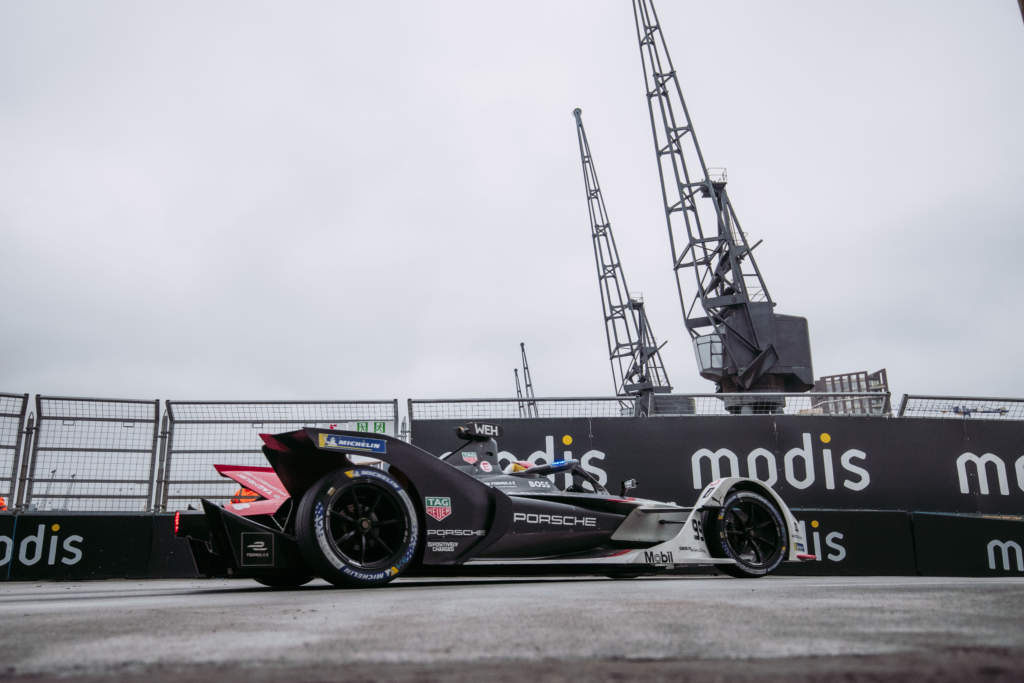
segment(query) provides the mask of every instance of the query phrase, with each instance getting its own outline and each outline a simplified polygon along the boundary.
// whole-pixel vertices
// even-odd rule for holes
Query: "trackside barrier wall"
[[[1024,509],[1024,456],[1020,452],[1024,421],[980,419],[965,415],[944,418],[800,414],[625,417],[589,416],[556,416],[538,399],[541,418],[516,419],[515,402],[449,401],[412,402],[412,443],[430,452],[443,453],[460,446],[453,429],[470,419],[484,419],[504,426],[499,461],[523,460],[538,464],[573,458],[611,490],[617,491],[621,480],[638,479],[637,496],[683,502],[710,482],[723,476],[749,476],[770,484],[791,507],[825,509],[901,509],[965,513],[1020,514]]]
[[[180,510],[204,498],[223,503],[230,499],[239,485],[216,474],[213,464],[266,466],[266,460],[261,451],[260,433],[280,433],[299,429],[305,426],[342,429],[396,435],[398,413],[396,399],[377,401],[167,401],[167,435],[159,478],[158,510]]]
[[[6,506],[12,509],[16,506],[17,498],[18,467],[20,460],[23,430],[29,395],[0,393],[0,496],[4,499]]]
[[[1024,516],[967,516],[916,512],[911,516],[915,535],[918,572],[923,575],[940,576],[1024,576]]]
[[[21,485],[23,506],[28,509],[82,511],[146,511],[152,509],[158,440],[157,421],[160,401],[79,398],[36,396],[37,424],[26,476]]]
[[[896,511],[800,509],[793,512],[805,528],[810,552],[819,558],[815,561],[783,564],[778,573],[785,575],[905,575],[956,576],[1024,576],[1024,519],[978,515],[945,515]],[[17,514],[0,513],[0,580],[135,578],[188,578],[198,576],[186,541],[173,536],[173,514],[42,513],[30,512]],[[710,568],[685,570],[685,573],[712,572]]]
[[[32,580],[47,579],[70,580],[120,578],[184,578],[197,576],[186,542],[173,536],[173,515],[101,513],[33,512],[0,515],[0,580]]]
[[[913,534],[910,515],[904,511],[792,509],[792,512],[802,526],[808,545],[807,552],[816,556],[817,560],[800,563],[784,563],[777,572],[783,575],[914,575],[916,571]]]

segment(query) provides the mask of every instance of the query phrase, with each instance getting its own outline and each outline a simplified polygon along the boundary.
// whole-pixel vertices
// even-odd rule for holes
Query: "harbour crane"
[[[583,122],[580,107],[572,111],[575,117],[595,261],[610,363],[617,396],[638,396],[638,405],[650,408],[652,393],[671,393],[671,387],[654,334],[647,316],[642,298],[631,294],[628,288]]]
[[[647,101],[678,292],[686,326],[693,343],[701,376],[715,382],[720,393],[799,392],[810,390],[814,383],[807,318],[774,313],[775,305],[752,253],[760,242],[750,246],[727,193],[725,172],[712,174],[707,167],[652,0],[633,0],[636,35],[641,55]],[[785,399],[728,398],[725,406],[730,412],[781,411]],[[693,277],[693,284],[684,287],[683,280]]]
[[[525,342],[520,342],[522,364],[523,378],[525,393],[525,406],[522,402],[520,412],[524,417],[539,417],[539,413],[534,393],[533,385],[525,349]],[[516,378],[517,396],[521,398],[518,373],[516,373]]]

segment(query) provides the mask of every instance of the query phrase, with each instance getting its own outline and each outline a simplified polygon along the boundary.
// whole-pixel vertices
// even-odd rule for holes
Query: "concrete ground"
[[[178,580],[0,584],[0,679],[41,681],[54,679],[142,681],[237,680],[479,681],[660,680],[859,680],[1024,681],[1024,578],[778,577],[756,580],[685,576],[622,580],[596,579],[404,579],[378,590],[339,590],[318,582],[299,590],[273,591],[244,580]]]

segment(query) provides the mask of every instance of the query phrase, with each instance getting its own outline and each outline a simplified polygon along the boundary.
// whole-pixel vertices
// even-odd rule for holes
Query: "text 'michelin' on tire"
[[[304,558],[317,575],[339,586],[366,587],[382,585],[392,580],[408,567],[415,554],[419,537],[419,524],[415,508],[408,494],[396,480],[383,471],[366,468],[350,468],[329,473],[312,486],[303,496],[297,509],[296,526],[296,539]]]
[[[721,508],[709,511],[705,525],[705,534],[710,553],[715,557],[728,557],[735,560],[735,564],[716,565],[718,569],[724,573],[741,578],[754,578],[767,575],[776,569],[786,557],[788,541],[787,527],[778,508],[767,498],[757,493],[742,490],[728,494]]]

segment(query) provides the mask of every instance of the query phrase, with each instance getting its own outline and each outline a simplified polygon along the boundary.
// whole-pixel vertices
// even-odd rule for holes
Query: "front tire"
[[[303,495],[296,512],[296,539],[303,557],[317,575],[338,586],[367,587],[384,585],[394,579],[408,567],[416,552],[420,532],[416,510],[408,494],[396,480],[383,471],[365,468],[350,468],[327,473]]]
[[[725,564],[716,566],[722,572],[738,578],[756,578],[767,575],[776,569],[786,557],[788,542],[787,527],[777,507],[765,497],[751,491],[742,490],[728,494],[721,508],[709,512],[705,523],[706,541],[712,557],[727,557],[735,560],[735,564]]]

